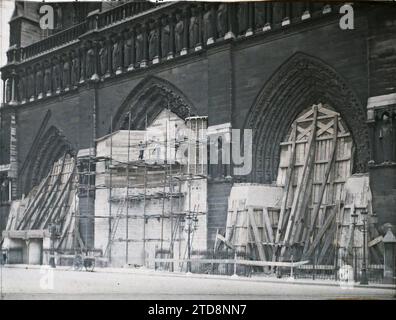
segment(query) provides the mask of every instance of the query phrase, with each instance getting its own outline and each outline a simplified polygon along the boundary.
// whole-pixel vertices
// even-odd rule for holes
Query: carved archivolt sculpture
[[[115,117],[114,118],[113,129],[119,129],[124,127],[126,118],[128,118],[128,113],[132,108],[131,120],[132,126],[137,130],[144,129],[147,121],[149,122],[155,118],[158,114],[159,110],[169,106],[171,111],[180,117],[184,119],[187,117],[196,115],[196,111],[194,107],[187,97],[170,83],[165,80],[150,76],[145,79],[133,89],[120,107]],[[156,103],[153,103],[153,97],[156,97]]]
[[[269,183],[276,179],[279,161],[279,145],[282,139],[287,133],[289,129],[288,124],[308,105],[320,102],[333,106],[339,112],[351,131],[356,149],[355,172],[364,172],[369,160],[369,148],[368,129],[365,123],[366,116],[364,108],[355,94],[349,87],[344,79],[332,68],[318,59],[298,52],[282,65],[264,86],[254,103],[245,122],[245,128],[253,129],[255,133],[253,139],[253,171],[252,176],[256,182]],[[299,104],[295,103],[300,100]]]

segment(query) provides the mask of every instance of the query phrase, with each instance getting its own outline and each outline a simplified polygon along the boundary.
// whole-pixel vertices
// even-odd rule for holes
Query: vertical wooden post
[[[305,160],[303,171],[302,180],[301,184],[302,184],[301,192],[297,201],[297,207],[296,211],[294,228],[292,228],[292,233],[290,239],[291,244],[295,243],[299,241],[301,236],[301,231],[303,228],[303,224],[307,214],[307,208],[309,199],[310,199],[313,188],[312,182],[313,180],[312,174],[315,169],[316,145],[317,124],[317,120],[318,108],[322,105],[318,105],[313,107],[313,119],[311,140],[309,144],[308,153],[307,157]]]
[[[126,231],[125,229],[126,235],[126,240],[125,238],[126,243],[125,247],[126,253],[126,258],[125,256],[126,264],[127,265],[128,265],[128,261],[129,241],[129,176],[130,156],[130,137],[131,117],[131,111],[129,111],[128,130],[128,145],[127,156],[126,177],[126,202],[127,200],[126,207]]]
[[[268,241],[272,243],[274,242],[274,239],[272,227],[268,212],[268,208],[264,207],[263,208],[263,219],[268,236]]]
[[[303,253],[305,253],[308,248],[309,244],[309,240],[312,236],[314,227],[316,223],[319,211],[322,203],[323,197],[329,177],[331,170],[336,159],[337,142],[338,136],[338,117],[336,114],[334,117],[334,133],[332,141],[332,148],[330,158],[327,164],[325,174],[322,181],[319,192],[319,196],[313,208],[311,222],[308,235],[307,234],[307,239],[305,239],[304,249]]]
[[[110,143],[110,150],[109,169],[108,167],[109,173],[109,221],[108,230],[109,234],[108,239],[108,243],[109,248],[108,251],[108,260],[110,264],[111,262],[111,245],[112,225],[112,172],[113,144],[113,118],[111,115],[111,122]]]
[[[147,170],[146,163],[144,163],[144,189],[143,208],[143,263],[144,267],[146,263],[146,197],[147,179]]]
[[[289,156],[289,162],[288,167],[286,172],[285,185],[282,199],[280,215],[279,214],[278,225],[275,238],[275,244],[273,254],[272,261],[276,261],[276,256],[283,229],[285,213],[287,206],[288,195],[290,194],[292,185],[293,184],[294,166],[296,151],[297,128],[297,124],[295,122],[292,129],[291,142],[292,142],[290,151]]]
[[[296,231],[296,223],[302,210],[303,210],[302,205],[304,199],[307,195],[305,194],[307,185],[312,167],[312,162],[313,164],[315,154],[314,153],[316,141],[317,114],[318,107],[316,104],[313,108],[313,113],[314,111],[311,133],[308,143],[307,153],[304,164],[302,172],[294,195],[293,202],[285,235],[283,243],[284,245],[281,250],[280,261],[282,260],[286,251],[286,247],[290,244],[289,242],[294,239]]]
[[[261,261],[265,261],[267,260],[265,254],[262,242],[256,222],[254,216],[253,207],[249,206],[248,209],[248,222],[249,220],[248,227],[248,231],[251,225],[253,233],[254,239],[254,241],[257,247],[259,255],[259,257]]]
[[[166,189],[166,174],[167,176],[166,167],[166,162],[164,165],[164,175],[163,194],[162,203],[161,222],[161,236],[160,245],[161,257],[163,257],[163,253],[164,229],[164,215],[165,207]],[[166,148],[165,152],[167,152],[167,150]],[[162,268],[162,264],[161,262],[161,266]],[[167,149],[167,145],[166,147]]]

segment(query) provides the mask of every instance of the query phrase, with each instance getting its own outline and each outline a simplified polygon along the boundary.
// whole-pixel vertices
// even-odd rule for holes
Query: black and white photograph
[[[0,300],[143,300],[141,319],[174,319],[251,318],[248,300],[396,300],[396,1],[168,1],[164,0],[84,1],[38,1],[0,0]]]

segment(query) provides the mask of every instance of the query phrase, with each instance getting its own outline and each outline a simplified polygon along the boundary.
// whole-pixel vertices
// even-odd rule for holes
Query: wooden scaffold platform
[[[239,194],[251,194],[244,196],[238,196],[232,192],[230,197],[225,242],[234,247],[236,251],[243,252],[250,258],[256,260],[279,262],[301,261],[307,260],[316,265],[330,265],[336,268],[343,264],[352,264],[349,257],[353,247],[361,249],[368,245],[372,263],[377,264],[382,263],[380,238],[371,206],[371,195],[367,175],[353,175],[353,159],[354,147],[352,137],[339,114],[326,105],[318,104],[305,111],[295,120],[285,141],[281,143],[280,163],[276,184],[263,186],[263,191],[254,191],[255,185],[236,185]],[[361,230],[365,218],[369,231],[368,242],[364,245]],[[261,202],[251,198],[255,192],[262,196]],[[267,196],[269,191],[273,192],[272,198]],[[357,221],[352,219],[357,216]],[[360,224],[360,229],[355,227]]]

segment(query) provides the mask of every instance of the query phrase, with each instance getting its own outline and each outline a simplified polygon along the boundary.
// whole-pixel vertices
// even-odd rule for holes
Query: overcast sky
[[[13,12],[14,6],[14,0],[0,0],[0,65],[3,66],[6,62],[6,52],[8,48],[9,44],[9,26],[8,22]],[[0,93],[1,101],[2,103],[3,91],[2,93],[3,88],[3,84],[1,82],[0,89]]]

